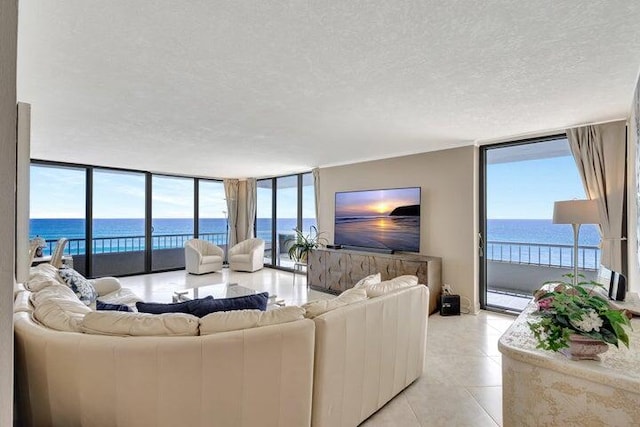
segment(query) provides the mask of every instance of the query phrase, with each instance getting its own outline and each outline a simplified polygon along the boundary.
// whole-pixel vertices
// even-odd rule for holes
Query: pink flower
[[[553,297],[549,297],[549,298],[542,299],[538,301],[538,305],[540,310],[543,310],[550,309],[553,301]]]

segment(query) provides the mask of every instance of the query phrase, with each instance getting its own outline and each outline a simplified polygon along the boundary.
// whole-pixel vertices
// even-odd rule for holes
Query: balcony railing
[[[485,252],[487,260],[507,263],[569,268],[573,268],[573,245],[542,244],[536,243],[488,241]],[[598,270],[600,263],[600,250],[598,246],[578,246],[578,268],[585,270]]]
[[[136,251],[145,251],[145,236],[119,236],[117,237],[104,237],[92,239],[92,253],[97,254],[116,253]],[[193,234],[165,234],[165,235],[152,235],[152,249],[157,250],[183,248],[186,241],[193,238]],[[73,239],[69,239],[64,252],[67,255],[82,255],[86,253],[86,240],[82,238],[77,238]],[[226,245],[227,241],[227,233],[200,233],[199,238],[208,241],[217,245]],[[57,239],[46,240],[46,246],[43,250],[43,255],[51,255],[52,252],[57,242]]]
[[[488,241],[485,252],[486,258],[491,261],[520,264],[569,268],[573,267],[573,245],[544,244],[519,242]],[[116,253],[145,250],[145,236],[121,236],[115,237],[94,238],[92,242],[92,250],[94,254]],[[152,236],[152,249],[157,250],[182,248],[187,240],[193,238],[193,234],[166,234]],[[598,246],[578,246],[578,268],[586,270],[598,270],[600,263],[600,250]],[[82,255],[86,253],[85,246],[85,239],[69,239],[65,252],[68,255]],[[227,233],[200,233],[198,237],[220,246],[227,244]],[[43,249],[44,255],[50,255],[57,241],[56,239],[46,240],[47,246]]]

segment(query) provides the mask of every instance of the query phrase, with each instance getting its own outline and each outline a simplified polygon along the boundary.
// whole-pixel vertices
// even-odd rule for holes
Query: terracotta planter
[[[569,348],[567,348],[560,350],[563,354],[573,360],[600,360],[599,354],[606,352],[609,348],[608,344],[602,341],[593,339],[576,334],[572,334],[569,339]]]

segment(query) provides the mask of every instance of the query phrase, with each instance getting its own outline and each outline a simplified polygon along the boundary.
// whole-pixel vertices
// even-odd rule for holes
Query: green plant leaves
[[[536,298],[540,309],[535,313],[541,320],[528,324],[537,341],[537,348],[554,351],[567,347],[570,334],[577,334],[618,346],[620,342],[629,347],[629,337],[624,327],[631,327],[630,322],[623,311],[611,309],[607,300],[598,295],[593,293],[593,288],[602,286],[594,282],[581,281],[576,285],[561,281],[551,281],[544,284],[551,285],[552,291],[543,289],[535,292]],[[564,276],[572,278],[571,273]],[[602,322],[597,321],[598,317]]]

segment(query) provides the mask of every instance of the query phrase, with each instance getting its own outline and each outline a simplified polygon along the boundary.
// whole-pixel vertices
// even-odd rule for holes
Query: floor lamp
[[[573,284],[577,286],[578,280],[578,253],[579,231],[581,224],[600,224],[597,202],[594,200],[570,200],[568,201],[557,201],[554,203],[553,224],[571,224],[573,228],[574,239],[573,258],[573,265],[574,269]]]

